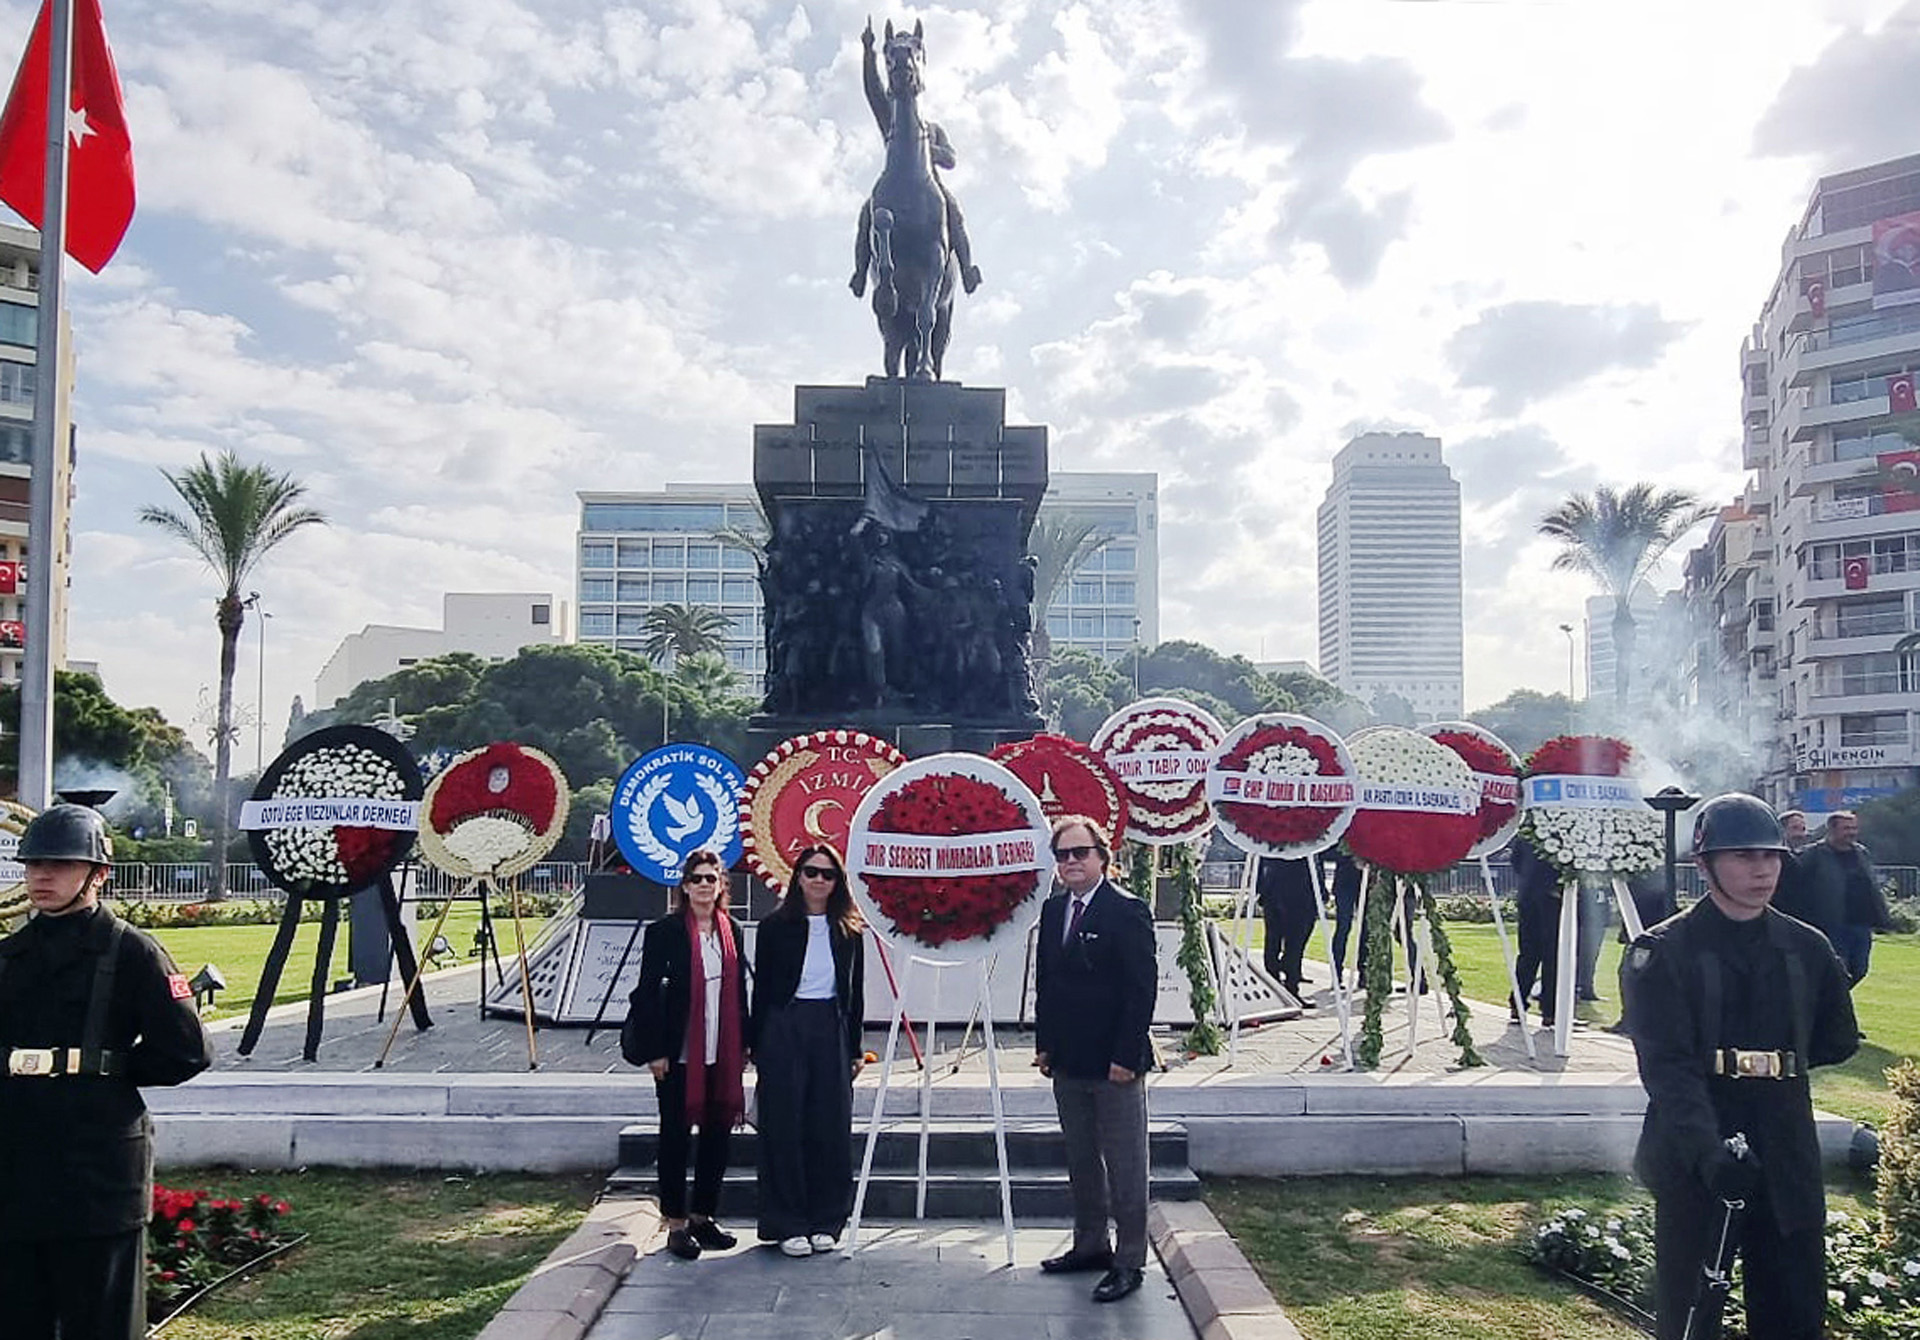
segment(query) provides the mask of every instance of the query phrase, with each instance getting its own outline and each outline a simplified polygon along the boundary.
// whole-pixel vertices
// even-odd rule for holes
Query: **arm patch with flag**
[[[121,88],[105,32],[99,0],[71,0],[73,59],[66,132],[69,177],[65,221],[65,251],[90,271],[99,272],[115,253],[131,221],[135,200],[133,161]],[[0,198],[36,228],[43,226],[52,0],[44,0],[0,120]]]
[[[167,981],[171,997],[176,1000],[186,1000],[191,998],[193,994],[191,985],[185,974],[177,973],[168,974]]]

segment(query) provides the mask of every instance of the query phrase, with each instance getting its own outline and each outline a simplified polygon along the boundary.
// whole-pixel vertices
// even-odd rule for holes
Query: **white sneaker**
[[[837,1236],[824,1233],[811,1234],[810,1243],[812,1251],[816,1253],[830,1253],[837,1247]]]
[[[781,1240],[780,1247],[781,1252],[789,1257],[800,1258],[809,1256],[814,1252],[814,1247],[807,1237],[802,1235],[798,1235]]]

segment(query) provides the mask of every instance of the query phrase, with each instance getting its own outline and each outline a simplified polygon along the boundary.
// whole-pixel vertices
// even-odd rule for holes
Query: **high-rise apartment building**
[[[1421,720],[1453,719],[1463,713],[1462,549],[1460,489],[1443,460],[1440,440],[1416,433],[1368,433],[1352,439],[1333,459],[1333,480],[1318,511],[1318,569],[1320,674],[1367,703],[1386,693],[1406,698]]]
[[[1915,784],[1919,753],[1920,661],[1900,647],[1920,625],[1920,419],[1916,415],[1915,377],[1920,376],[1920,155],[1820,178],[1801,218],[1785,239],[1780,270],[1741,356],[1745,466],[1757,473],[1746,504],[1763,518],[1772,585],[1757,580],[1747,594],[1745,619],[1756,677],[1750,688],[1774,709],[1779,738],[1765,777],[1771,800],[1822,815]],[[1775,646],[1758,641],[1770,622]]]
[[[37,537],[29,537],[33,419],[36,397],[47,393],[56,396],[54,518],[56,541],[49,547],[52,564],[51,612],[52,666],[66,665],[71,498],[74,451],[70,414],[73,379],[72,340],[62,340],[66,361],[56,378],[43,378],[36,366],[37,353],[39,234],[29,229],[0,224],[0,682],[19,683],[26,632],[27,563],[39,560]]]
[[[754,557],[747,549],[724,543],[718,536],[761,537],[764,525],[751,484],[671,484],[656,492],[582,492],[577,584],[578,640],[642,652],[646,613],[656,604],[676,603],[717,609],[728,621],[723,654],[754,694],[762,691],[765,671],[764,616]],[[1053,473],[1039,514],[1084,518],[1110,539],[1063,581],[1044,617],[1055,649],[1082,648],[1110,658],[1158,641],[1157,477],[1151,473]]]

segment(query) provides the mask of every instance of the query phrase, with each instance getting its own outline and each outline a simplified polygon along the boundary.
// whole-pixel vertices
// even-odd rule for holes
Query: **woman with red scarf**
[[[689,854],[669,913],[646,926],[639,973],[622,1036],[623,1052],[631,1063],[647,1065],[655,1078],[660,1122],[657,1156],[660,1207],[669,1229],[667,1250],[684,1259],[696,1259],[704,1248],[727,1250],[738,1241],[714,1222],[731,1131],[744,1117],[743,1071],[746,1049],[748,1009],[740,926],[727,911],[728,896],[724,863],[716,852],[704,848]],[[691,1210],[687,1198],[687,1162],[695,1128],[698,1132]]]

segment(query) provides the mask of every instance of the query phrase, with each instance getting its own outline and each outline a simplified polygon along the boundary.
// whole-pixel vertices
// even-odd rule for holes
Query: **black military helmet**
[[[111,865],[112,845],[104,821],[96,810],[76,804],[58,802],[32,819],[22,834],[16,855],[17,860],[72,860]]]
[[[1789,851],[1780,823],[1771,809],[1756,797],[1742,793],[1727,793],[1706,801],[1696,813],[1692,850],[1697,855],[1733,850],[1767,850],[1785,853]]]

